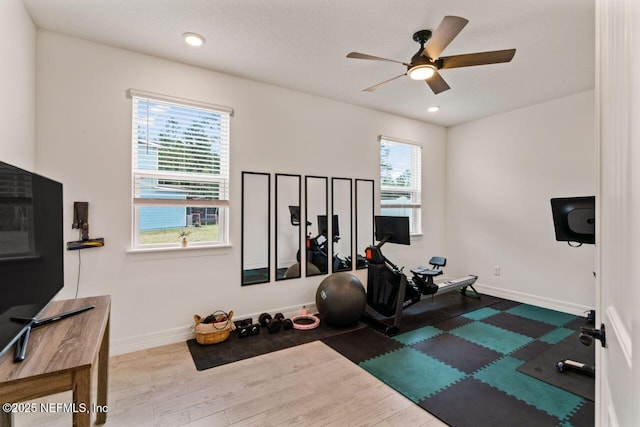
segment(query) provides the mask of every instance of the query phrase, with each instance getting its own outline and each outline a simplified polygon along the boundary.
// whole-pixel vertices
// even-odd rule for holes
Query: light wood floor
[[[118,356],[110,358],[109,409],[106,427],[117,426],[274,426],[289,425],[322,426],[330,425],[341,426],[353,425],[372,426],[419,426],[434,427],[446,425],[321,342],[318,341],[199,372],[195,368],[185,342]],[[16,426],[71,426],[71,414],[41,414],[16,414],[14,420]],[[71,393],[62,393],[38,401],[60,403],[71,402]]]

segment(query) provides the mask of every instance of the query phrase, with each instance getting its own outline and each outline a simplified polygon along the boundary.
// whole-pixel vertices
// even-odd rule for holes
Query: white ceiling
[[[588,90],[594,88],[595,22],[595,0],[23,0],[36,25],[45,29],[182,62],[271,84],[433,123],[448,126]],[[354,51],[407,62],[420,46],[411,39],[414,32],[423,29],[434,30],[445,15],[466,17],[470,22],[445,50],[442,56],[514,48],[518,49],[511,63],[443,70],[441,74],[453,89],[435,96],[425,83],[401,77],[367,94],[362,89],[403,73],[407,68],[397,63],[346,59],[347,52]],[[200,49],[183,44],[181,34],[188,31],[202,34],[208,42]],[[441,106],[439,113],[427,113],[426,108],[432,105]]]

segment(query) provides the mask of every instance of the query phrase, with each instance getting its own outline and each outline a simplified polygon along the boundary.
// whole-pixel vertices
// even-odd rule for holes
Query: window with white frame
[[[132,119],[132,141],[133,231],[132,244],[134,248],[168,247],[181,245],[182,235],[186,234],[190,245],[218,245],[228,243],[229,147],[229,133],[231,109],[193,101],[189,101],[133,90],[130,91],[133,106]]]
[[[390,216],[409,216],[411,234],[421,234],[421,146],[381,136],[380,141],[380,183],[381,215]]]

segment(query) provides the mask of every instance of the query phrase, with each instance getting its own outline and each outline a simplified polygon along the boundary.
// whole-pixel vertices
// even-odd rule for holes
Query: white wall
[[[595,299],[594,277],[595,253],[593,244],[575,248],[555,240],[549,199],[554,197],[586,196],[595,194],[595,134],[594,91],[589,91],[449,128],[447,134],[447,173],[446,192],[448,273],[456,275],[476,274],[485,291],[500,296],[576,313],[593,307]],[[501,276],[494,276],[494,266],[501,267]]]
[[[289,206],[301,206],[301,190],[304,185],[301,177],[293,176],[279,176],[274,178],[276,189],[274,195],[278,197],[274,208],[276,212],[274,220],[276,236],[276,252],[275,269],[285,268],[285,269],[297,263],[297,254],[301,246],[300,226],[293,226],[291,223]],[[304,221],[302,227],[302,232],[304,232]]]
[[[0,119],[0,160],[28,170],[34,170],[35,119],[36,29],[21,0],[1,0],[0,5],[0,65]]]
[[[78,234],[71,230],[73,201],[88,201],[91,237],[105,237],[106,247],[65,253],[65,287],[58,297],[67,298],[74,296],[79,259],[81,255],[80,296],[111,294],[113,351],[120,352],[181,340],[187,336],[193,314],[206,314],[216,309],[234,310],[237,316],[256,315],[263,311],[295,309],[314,301],[316,288],[323,276],[240,287],[240,190],[241,170],[357,178],[377,178],[379,174],[379,134],[424,142],[423,187],[429,189],[423,221],[425,236],[409,248],[388,248],[388,257],[395,252],[406,266],[423,264],[428,257],[444,250],[445,128],[432,125],[132,52],[38,30],[37,65],[37,125],[36,162],[39,172],[64,183],[65,240],[77,240]],[[124,94],[129,87],[233,107],[236,112],[231,120],[231,248],[224,250],[191,250],[158,254],[127,254],[130,243],[131,223],[130,181],[131,101]]]

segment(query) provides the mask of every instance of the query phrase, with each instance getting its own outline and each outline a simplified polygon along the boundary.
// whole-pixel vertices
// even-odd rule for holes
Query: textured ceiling
[[[595,0],[265,0],[23,0],[36,25],[45,29],[182,62],[271,84],[433,123],[448,126],[588,90],[594,88],[595,24]],[[411,80],[406,76],[395,80],[370,93],[361,90],[407,71],[400,63],[346,59],[347,52],[355,51],[406,62],[419,49],[411,34],[420,29],[434,30],[445,15],[466,17],[470,22],[445,50],[443,56],[502,49],[517,48],[512,63],[444,70],[440,71],[452,89],[437,95],[433,94],[424,82]],[[203,47],[197,49],[185,46],[180,35],[188,31],[200,33],[208,40]],[[426,108],[433,105],[441,106],[439,113],[428,113]]]

